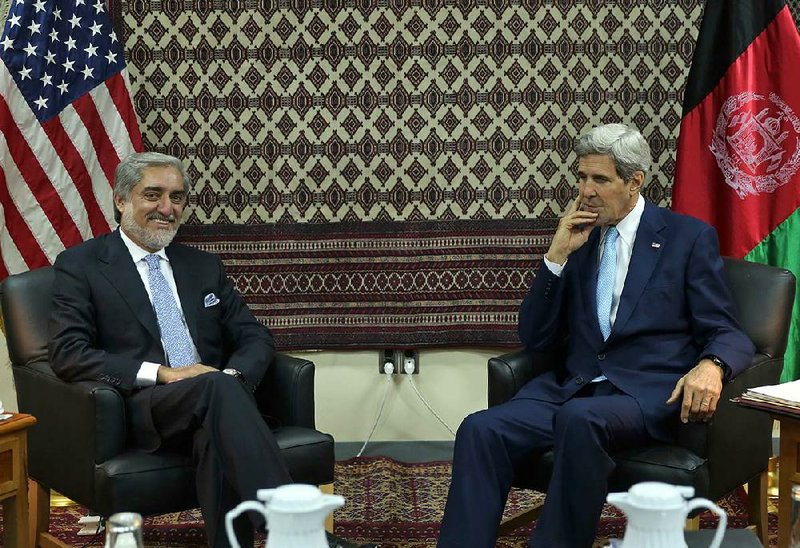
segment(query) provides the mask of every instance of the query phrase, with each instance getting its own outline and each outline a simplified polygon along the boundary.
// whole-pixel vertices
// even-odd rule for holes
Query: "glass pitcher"
[[[142,517],[139,513],[126,512],[113,514],[106,522],[106,532],[105,548],[144,548],[142,533]]]

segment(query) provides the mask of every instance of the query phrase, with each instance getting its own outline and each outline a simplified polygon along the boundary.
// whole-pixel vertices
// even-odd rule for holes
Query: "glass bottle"
[[[791,495],[791,525],[790,529],[789,548],[800,548],[800,485],[793,485]]]
[[[106,522],[106,535],[105,548],[143,548],[142,525],[142,517],[139,513],[126,512],[113,514]]]

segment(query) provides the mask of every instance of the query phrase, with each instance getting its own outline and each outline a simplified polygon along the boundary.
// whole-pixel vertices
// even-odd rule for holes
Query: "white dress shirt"
[[[637,195],[637,201],[633,209],[616,225],[619,235],[616,242],[617,250],[617,262],[615,280],[610,313],[610,323],[612,327],[615,321],[628,270],[638,229],[644,209],[644,199]],[[548,269],[559,278],[568,260],[560,265],[551,261],[545,255],[544,262]],[[604,237],[608,227],[601,228],[597,267],[599,266],[604,249]],[[592,380],[592,382],[598,382],[607,379],[602,375]]]
[[[144,285],[145,289],[152,304],[152,296],[149,281],[149,268],[144,258],[152,253],[136,245],[120,227],[119,231],[123,241],[130,254]],[[154,253],[160,257],[159,266],[172,292],[181,314],[184,328],[191,343],[195,358],[195,362],[199,362],[200,358],[194,343],[188,330],[170,263],[165,251],[162,249]],[[156,385],[158,368],[161,364],[150,362],[143,362],[137,374],[135,385],[140,387]],[[165,355],[164,363],[168,363]]]

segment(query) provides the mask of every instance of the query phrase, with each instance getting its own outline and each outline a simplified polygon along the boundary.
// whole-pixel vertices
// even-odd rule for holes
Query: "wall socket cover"
[[[394,368],[393,374],[405,374],[405,367],[406,359],[413,359],[414,363],[414,374],[419,374],[419,351],[415,349],[383,349],[378,352],[378,369],[380,374],[384,374],[384,367],[387,362],[392,364]]]

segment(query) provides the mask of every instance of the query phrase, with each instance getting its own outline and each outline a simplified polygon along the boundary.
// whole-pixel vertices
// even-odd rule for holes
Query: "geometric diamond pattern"
[[[352,216],[361,220],[468,219],[473,215],[500,220],[513,209],[525,217],[562,209],[552,191],[559,180],[572,177],[571,139],[594,124],[617,120],[638,125],[656,150],[650,186],[658,186],[662,205],[668,204],[684,83],[702,10],[703,1],[607,3],[603,2],[520,2],[454,3],[443,0],[341,3],[278,1],[208,2],[185,3],[177,11],[170,2],[125,2],[113,4],[125,43],[134,97],[147,149],[181,151],[197,177],[193,193],[223,196],[195,213],[190,222],[205,224],[292,219],[296,222],[336,222]],[[458,202],[455,191],[465,183],[484,192],[498,180],[509,207],[496,207],[498,195],[476,191],[469,206]],[[326,190],[334,182],[351,198],[334,208],[325,201]],[[537,205],[522,200],[520,190],[531,183],[547,190]],[[418,192],[396,204],[392,191],[398,182]],[[285,199],[270,203],[262,200],[263,187],[272,184]],[[250,196],[230,201],[234,187]],[[542,178],[542,167],[557,166],[555,171]]]
[[[576,193],[572,147],[575,137],[598,123],[623,122],[639,127],[653,149],[653,168],[642,193],[660,206],[670,204],[683,91],[704,4],[702,0],[600,2],[403,0],[262,0],[171,2],[122,1],[110,3],[118,35],[123,37],[133,97],[146,148],[182,157],[193,185],[182,239],[221,255],[237,287],[260,320],[270,326],[281,348],[372,347],[456,344],[516,345],[516,310],[559,217]],[[799,0],[788,2],[796,20]]]

